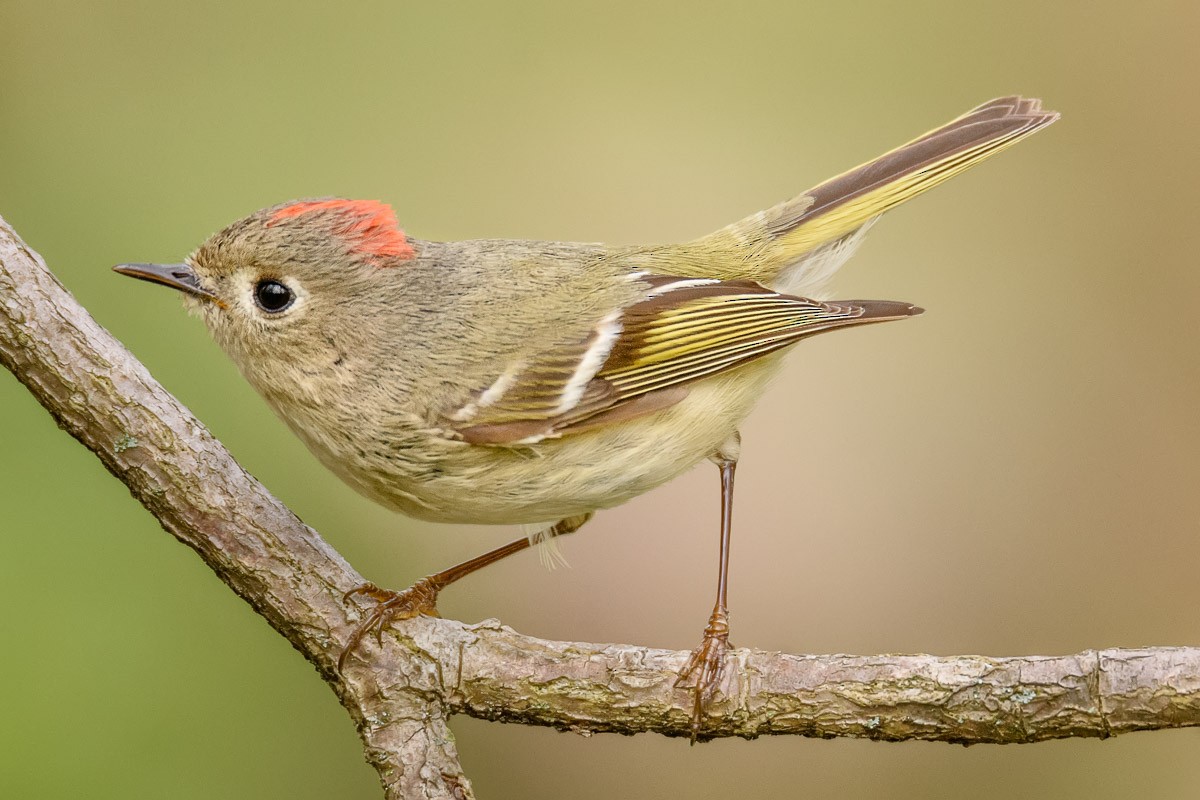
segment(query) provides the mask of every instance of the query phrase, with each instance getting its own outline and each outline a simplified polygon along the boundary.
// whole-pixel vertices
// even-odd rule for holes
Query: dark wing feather
[[[473,401],[449,416],[467,442],[486,444],[524,443],[576,432],[661,410],[686,397],[687,384],[734,368],[788,346],[808,336],[841,327],[913,316],[921,311],[910,304],[887,301],[822,302],[780,294],[750,281],[722,281],[655,276],[646,278],[646,298],[602,320],[585,340],[562,343],[530,363],[504,372],[491,387],[481,390]]]

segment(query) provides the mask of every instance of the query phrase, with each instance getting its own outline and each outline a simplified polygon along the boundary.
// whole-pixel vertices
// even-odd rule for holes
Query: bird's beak
[[[165,264],[131,263],[114,266],[114,271],[124,275],[168,286],[203,299],[220,303],[216,295],[201,287],[193,270],[188,264]]]

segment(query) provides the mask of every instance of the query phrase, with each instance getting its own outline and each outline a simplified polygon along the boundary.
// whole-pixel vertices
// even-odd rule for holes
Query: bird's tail
[[[692,243],[706,251],[738,254],[740,277],[746,277],[746,262],[754,262],[755,279],[795,294],[811,294],[810,289],[818,288],[851,253],[865,227],[881,214],[1007,148],[1058,119],[1058,113],[1041,110],[1040,100],[1010,96],[990,101],[937,128],[873,160],[833,178],[792,199],[742,220]]]

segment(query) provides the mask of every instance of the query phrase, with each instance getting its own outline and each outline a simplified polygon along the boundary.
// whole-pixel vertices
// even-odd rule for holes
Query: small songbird
[[[881,214],[1030,135],[1059,118],[1034,100],[1014,96],[989,101],[929,133],[793,198],[689,243],[634,246],[510,240],[422,241],[402,232],[390,207],[374,201],[329,198],[292,201],[258,211],[215,234],[180,265],[122,264],[116,271],[179,289],[247,379],[324,464],[363,495],[414,518],[449,523],[523,524],[536,533],[392,593],[368,584],[353,590],[379,601],[351,637],[338,664],[341,670],[365,633],[419,613],[436,614],[436,594],[452,581],[545,538],[575,531],[597,510],[620,504],[710,459],[721,468],[722,497],[719,581],[716,602],[701,643],[682,670],[677,685],[694,691],[693,740],[722,676],[728,642],[727,577],[734,471],[739,455],[738,429],[792,345],[816,333],[921,314],[909,302],[822,299],[822,287]]]

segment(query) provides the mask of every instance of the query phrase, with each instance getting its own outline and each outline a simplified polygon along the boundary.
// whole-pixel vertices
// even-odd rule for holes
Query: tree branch
[[[400,654],[374,669],[357,671],[355,681],[343,681],[335,670],[337,656],[355,624],[341,595],[364,581],[339,555],[238,465],[226,449],[66,292],[37,255],[0,218],[0,359],[52,414],[60,426],[89,448],[171,534],[188,546],[316,667],[355,720],[371,763],[377,768],[388,797],[472,797],[446,725],[447,710],[440,701],[436,674],[416,668],[417,662]]]
[[[650,732],[687,737],[692,697],[673,682],[688,653],[634,647],[545,641],[523,636],[491,620],[471,626],[450,620],[421,618],[394,625],[381,648],[365,642],[343,677],[334,665],[358,618],[341,596],[363,579],[331,548],[239,466],[225,448],[65,291],[39,258],[0,218],[0,358],[65,429],[92,451],[172,535],[187,545],[315,666],[352,716],[389,798],[471,798],[474,793],[462,772],[446,722],[451,713],[589,732]],[[1089,651],[1066,657],[798,656],[736,649],[718,701],[709,713],[703,737],[783,734],[977,742],[1029,742],[1073,736],[1103,737],[1129,731],[1200,725],[1200,648]]]

